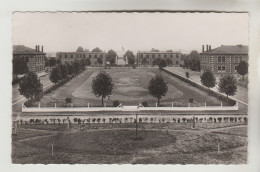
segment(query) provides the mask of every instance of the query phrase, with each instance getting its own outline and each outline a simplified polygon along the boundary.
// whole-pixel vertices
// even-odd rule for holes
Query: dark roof
[[[174,51],[170,52],[164,51],[155,52],[147,51],[141,51],[137,53],[139,53],[153,54],[181,54],[181,51]]]
[[[211,51],[203,52],[200,54],[248,54],[248,46],[240,45],[223,45],[214,49],[211,49]]]
[[[45,53],[40,51],[37,52],[35,49],[30,48],[23,45],[13,45],[13,54],[20,54],[29,55],[33,55],[33,54],[37,55],[42,54],[40,55],[45,55]]]

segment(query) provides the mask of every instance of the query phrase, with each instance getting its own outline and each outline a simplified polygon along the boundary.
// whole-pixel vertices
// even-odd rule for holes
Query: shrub
[[[65,99],[66,103],[71,103],[72,101],[72,99],[68,97]]]
[[[147,101],[143,101],[142,104],[144,107],[148,107],[148,102]]]
[[[113,107],[116,107],[120,105],[120,102],[118,100],[114,100],[113,103]]]
[[[189,98],[189,103],[193,103],[194,98],[193,100],[193,98]]]

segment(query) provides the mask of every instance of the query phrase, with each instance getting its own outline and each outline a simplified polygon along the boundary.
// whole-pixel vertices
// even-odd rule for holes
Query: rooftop
[[[45,55],[45,53],[40,51],[36,51],[35,49],[30,48],[23,45],[13,45],[13,54],[22,54],[26,55],[30,54],[31,55],[33,54],[38,55],[40,54]]]
[[[182,52],[180,51],[161,51],[157,52],[147,51],[140,51],[136,53],[143,53],[156,54],[170,53],[178,54]]]
[[[248,46],[242,45],[221,45],[221,46],[214,49],[211,49],[211,51],[207,51],[200,53],[203,54],[248,54]]]

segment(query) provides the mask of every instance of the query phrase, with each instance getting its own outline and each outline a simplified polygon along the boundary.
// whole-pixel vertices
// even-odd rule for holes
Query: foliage
[[[60,68],[57,66],[52,69],[49,77],[50,81],[56,84],[62,80],[62,76]]]
[[[90,52],[102,52],[102,51],[99,47],[97,47],[95,48]]]
[[[112,94],[113,90],[113,85],[111,76],[107,73],[103,71],[97,75],[97,76],[93,78],[92,83],[92,93],[93,93],[98,97],[100,97],[101,95],[102,101],[102,106],[104,105],[103,100],[103,99]]]
[[[43,86],[35,73],[31,72],[30,72],[23,76],[19,84],[19,90],[20,94],[25,96],[27,99],[31,99],[36,97],[40,95],[42,93],[43,87]]]
[[[205,70],[201,76],[200,75],[202,85],[203,85],[209,88],[209,89],[215,87],[216,83],[216,79],[213,74],[210,70]]]
[[[78,47],[76,52],[83,52],[84,51],[83,47],[80,46]]]
[[[120,104],[119,100],[114,100],[113,103],[113,107],[116,107],[120,105]]]
[[[155,60],[154,58],[153,65],[158,65],[160,60],[160,58],[156,58]]]
[[[141,64],[142,63],[145,67],[147,60],[147,58],[146,57],[142,58]]]
[[[187,79],[189,79],[189,72],[187,70],[185,73]]]
[[[90,66],[91,64],[91,62],[89,58],[87,58],[85,62],[86,62],[86,66]]]
[[[219,89],[218,87],[220,93],[223,93],[227,95],[227,97],[228,99],[228,96],[232,96],[236,94],[237,90],[237,83],[235,77],[232,75],[227,74],[220,78],[220,81],[218,85]]]
[[[243,77],[243,81],[244,79],[244,74],[245,76],[248,72],[248,63],[244,61],[240,61],[239,65],[237,66],[237,70],[238,74],[242,75]]]
[[[71,75],[75,74],[75,69],[73,64],[68,64],[68,74]]]
[[[148,107],[148,102],[147,101],[143,101],[142,104],[144,107]]]
[[[62,78],[62,80],[63,80],[67,79],[68,75],[68,66],[66,65],[61,65],[59,66]]]
[[[98,59],[97,57],[97,62],[101,65],[103,61],[100,57]]]
[[[124,59],[126,59],[126,56],[128,60],[128,64],[132,66],[133,65],[135,64],[135,57],[132,51],[128,50],[124,55]]]
[[[16,75],[20,74],[24,74],[28,72],[28,69],[27,64],[24,58],[19,57],[15,57],[13,60],[13,74]]]
[[[150,94],[158,99],[158,105],[159,105],[161,97],[166,95],[166,94],[168,90],[168,88],[167,84],[161,76],[156,76],[152,78],[149,83],[148,88]]]
[[[189,68],[194,71],[194,70],[196,71],[200,71],[200,64],[199,53],[197,51],[193,50],[189,55],[185,56],[184,60],[184,64],[183,67],[185,68]]]
[[[57,59],[55,57],[51,57],[48,61],[49,61],[49,65],[52,67],[56,65],[57,63]]]
[[[159,63],[158,64],[159,68],[162,69],[165,67],[166,67],[166,61],[164,59],[160,59]]]
[[[169,58],[166,59],[166,64],[167,66],[171,66],[172,64],[172,60]]]
[[[113,50],[112,49],[107,52],[106,61],[110,62],[111,65],[115,64],[117,53]]]
[[[72,103],[72,99],[68,97],[66,97],[65,102],[68,103]]]
[[[79,73],[81,69],[81,65],[79,61],[76,61],[72,64],[74,65],[75,73]]]

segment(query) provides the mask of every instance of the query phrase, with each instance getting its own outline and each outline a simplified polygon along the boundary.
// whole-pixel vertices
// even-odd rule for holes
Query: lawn
[[[125,105],[137,105],[143,101],[147,101],[150,106],[155,106],[157,99],[151,96],[147,88],[150,80],[153,76],[157,75],[161,75],[165,79],[168,84],[168,91],[166,95],[161,100],[161,106],[171,106],[173,102],[173,106],[188,106],[189,98],[193,98],[194,102],[190,106],[204,106],[205,102],[207,102],[207,105],[220,105],[221,101],[194,87],[182,81],[156,69],[102,69],[111,75],[114,85],[114,89],[113,93],[110,97],[105,99],[106,106],[112,106],[113,100],[118,100]],[[93,79],[101,70],[88,69],[83,73],[55,91],[51,93],[46,95],[42,98],[40,102],[42,107],[45,106],[49,106],[53,107],[55,103],[59,106],[66,106],[65,101],[65,97],[71,97],[73,102],[73,106],[87,106],[89,102],[91,106],[100,106],[101,102],[101,98],[96,97],[92,92],[91,84]],[[35,102],[35,106],[37,106],[39,102]],[[223,106],[227,105],[223,101]]]
[[[19,141],[23,137],[13,140],[12,159],[13,163],[36,163],[47,164],[51,163],[88,164],[94,163],[103,164],[181,164],[244,164],[247,162],[247,137],[241,136],[247,128],[247,126],[242,126],[235,128],[230,128],[230,135],[227,128],[219,129],[217,133],[212,132],[209,130],[193,130],[189,129],[177,130],[173,129],[175,124],[168,124],[170,127],[161,126],[159,130],[155,125],[148,124],[140,127],[138,133],[138,139],[135,138],[135,133],[134,124],[122,125],[120,129],[119,125],[108,125],[101,127],[94,125],[82,129],[82,125],[74,125],[68,130],[57,127],[56,130],[50,129],[55,133],[50,136],[46,136],[35,138],[33,135],[31,140]],[[54,157],[51,156],[51,143],[54,142]],[[221,143],[219,155],[217,152],[217,142]],[[33,128],[33,125],[27,125]]]

